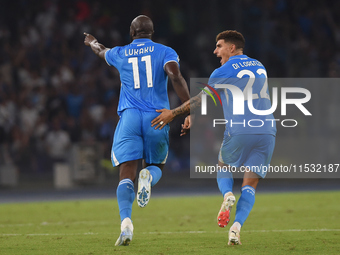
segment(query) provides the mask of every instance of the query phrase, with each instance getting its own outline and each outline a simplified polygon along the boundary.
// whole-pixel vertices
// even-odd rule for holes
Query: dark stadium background
[[[113,132],[118,120],[116,112],[120,85],[118,73],[95,55],[83,43],[83,32],[91,33],[108,48],[129,43],[129,27],[133,18],[142,13],[151,17],[155,26],[154,40],[174,48],[180,56],[181,71],[188,82],[191,77],[208,77],[212,71],[220,65],[218,60],[213,53],[216,34],[226,29],[235,29],[243,33],[246,39],[245,54],[260,60],[266,66],[269,77],[304,77],[335,78],[340,76],[340,1],[251,0],[229,1],[180,1],[176,0],[142,1],[94,1],[50,0],[42,1],[19,0],[15,1],[1,1],[0,16],[0,127],[0,191],[3,198],[29,190],[48,194],[56,188],[53,176],[54,163],[71,162],[71,168],[77,170],[72,175],[73,190],[86,195],[99,193],[114,196],[119,173],[110,166],[110,151]],[[215,180],[189,179],[189,160],[190,148],[189,137],[179,137],[182,118],[174,121],[171,126],[169,158],[157,190],[171,192],[218,192]],[[338,141],[340,124],[336,121],[325,130],[315,119],[308,119],[305,124],[293,130],[278,129],[278,139],[292,141],[284,148],[277,148],[274,153],[274,159],[284,152],[298,147],[298,141],[308,141],[310,137]],[[288,190],[337,188],[339,183],[338,179],[319,180],[267,179],[259,186],[259,190]],[[71,141],[71,147],[64,158],[56,158],[50,155],[45,137],[57,126],[64,130]],[[330,149],[326,148],[325,162],[336,163],[339,147],[337,143]],[[169,85],[170,106],[175,107],[181,103]],[[328,111],[324,104],[330,98],[322,92],[318,107]],[[339,104],[334,104],[333,114],[337,119]],[[330,91],[336,103],[337,91]],[[71,194],[65,192],[66,197]]]

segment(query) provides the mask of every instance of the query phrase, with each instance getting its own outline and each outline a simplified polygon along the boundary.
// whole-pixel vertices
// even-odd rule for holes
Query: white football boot
[[[121,246],[121,245],[125,246],[129,245],[132,240],[133,234],[133,226],[132,222],[130,218],[126,218],[122,221],[121,226],[121,233],[115,244],[115,246]]]
[[[229,231],[229,238],[228,245],[240,245],[242,244],[240,240],[240,228],[236,227],[234,222],[234,224],[231,227]]]
[[[147,169],[142,169],[139,174],[138,182],[137,201],[139,207],[145,207],[148,203],[150,199],[151,195],[151,187],[152,177],[150,173]]]
[[[225,194],[224,199],[217,217],[217,222],[220,228],[221,227],[226,227],[228,224],[230,220],[230,212],[232,208],[232,207],[235,203],[235,197],[232,192],[229,192]]]

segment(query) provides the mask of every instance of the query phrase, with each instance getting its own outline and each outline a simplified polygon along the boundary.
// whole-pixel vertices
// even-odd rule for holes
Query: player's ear
[[[130,28],[130,32],[131,42],[133,40],[136,34],[135,28],[134,30],[131,25]]]

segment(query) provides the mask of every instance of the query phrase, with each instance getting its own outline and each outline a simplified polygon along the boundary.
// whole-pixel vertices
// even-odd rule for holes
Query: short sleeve
[[[105,52],[105,59],[108,65],[111,66],[115,66],[116,68],[117,64],[117,60],[119,56],[118,57],[118,52],[121,47],[115,47],[110,49]]]
[[[179,57],[177,53],[172,48],[168,47],[166,47],[165,56],[163,62],[163,69],[167,63],[172,62],[176,62],[179,66]]]
[[[231,75],[226,68],[226,67],[219,68],[214,70],[212,74],[210,75],[208,83],[209,86],[215,89],[215,87],[216,84],[226,84],[228,83],[231,76]],[[206,89],[209,89],[209,87],[206,87]],[[220,90],[218,89],[216,89],[216,90]]]
[[[221,71],[220,73],[219,69],[215,69],[210,76],[209,79],[212,79],[221,78]]]

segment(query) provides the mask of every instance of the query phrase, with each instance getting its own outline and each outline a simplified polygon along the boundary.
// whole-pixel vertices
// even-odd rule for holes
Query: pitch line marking
[[[110,235],[118,233],[100,233],[86,232],[84,233],[68,233],[70,234],[62,233],[43,233],[21,234],[12,233],[4,234],[0,234],[0,236],[9,236],[7,237],[16,236],[65,236],[86,235],[91,235],[106,234]],[[340,229],[287,229],[283,230],[246,230],[241,232],[245,233],[244,232],[248,233],[255,232],[308,232],[340,232]],[[196,234],[215,233],[219,233],[224,234],[227,232],[223,231],[178,231],[176,232],[144,232],[141,234]]]
[[[111,221],[103,221],[99,222],[95,221],[77,221],[75,222],[50,222],[32,223],[28,223],[10,224],[0,224],[0,228],[11,227],[22,227],[37,226],[41,226],[58,225],[75,225],[79,224],[90,225],[108,225],[114,223]]]
[[[287,229],[283,230],[243,230],[242,233],[246,233],[259,232],[257,233],[266,232],[318,232],[316,231],[325,232],[340,232],[340,229]],[[193,234],[212,233],[221,233],[225,234],[225,232],[219,231],[179,231],[177,232],[144,232],[141,234]]]
[[[71,233],[67,234],[63,233],[57,234],[59,233],[44,233],[28,234],[0,234],[0,236],[67,236],[84,235],[97,235],[100,233],[87,232],[85,233]]]

